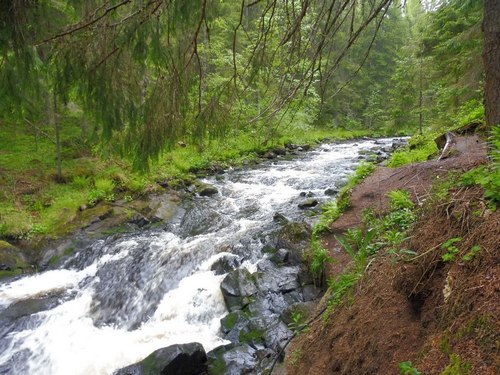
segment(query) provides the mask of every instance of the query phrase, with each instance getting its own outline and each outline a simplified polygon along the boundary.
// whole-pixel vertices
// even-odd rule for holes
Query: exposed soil
[[[433,183],[454,171],[465,171],[487,161],[486,146],[477,136],[458,137],[455,152],[448,159],[415,164],[396,169],[380,168],[353,191],[351,208],[332,225],[332,233],[339,233],[361,224],[362,211],[368,207],[384,213],[388,208],[387,192],[396,189],[406,189],[411,192],[416,203],[423,205],[422,214],[404,247],[419,254],[405,261],[380,252],[354,290],[353,295],[325,319],[315,320],[308,332],[300,335],[287,350],[287,373],[299,375],[342,374],[400,374],[399,363],[409,361],[423,374],[440,374],[447,368],[449,374],[500,374],[499,346],[500,342],[500,258],[499,254],[500,232],[500,213],[487,210],[480,188],[462,188],[453,192],[444,202],[428,202]],[[329,272],[333,277],[349,266],[350,260],[331,234],[323,240],[337,262],[330,267]],[[460,251],[454,262],[443,262],[442,255],[447,251],[440,247],[447,239],[461,237],[461,241],[456,244]],[[481,249],[471,260],[465,261],[462,257],[478,244]],[[326,305],[327,295],[318,306],[318,311]]]

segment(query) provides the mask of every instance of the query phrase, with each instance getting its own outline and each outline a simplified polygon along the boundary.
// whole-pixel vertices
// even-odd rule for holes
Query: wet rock
[[[202,345],[198,343],[189,343],[187,344],[178,344],[163,348],[155,351],[143,360],[137,363],[115,371],[113,375],[148,375],[152,374],[165,375],[195,375],[204,373],[206,370],[207,356]]]
[[[394,139],[392,143],[392,150],[395,150],[406,146],[409,143],[406,140],[402,139]]]
[[[286,154],[286,149],[284,148],[276,148],[274,151],[275,154],[281,156],[285,156]]]
[[[268,260],[263,260],[257,264],[259,273],[257,277],[256,283],[260,291],[265,292],[273,291],[274,292],[281,292],[285,293],[299,288],[298,277],[298,267],[278,267],[272,262]]]
[[[144,227],[152,222],[142,215],[138,214],[135,214],[130,221],[130,223],[136,225],[140,228]]]
[[[335,195],[339,192],[338,189],[333,188],[329,188],[324,191],[325,196],[326,195],[331,196]]]
[[[300,202],[298,205],[299,208],[304,209],[314,207],[319,203],[317,199],[312,198],[308,198]]]
[[[229,333],[234,330],[239,331],[246,325],[248,324],[248,320],[242,311],[238,310],[229,313],[220,320],[221,324],[221,329],[223,333],[227,335]],[[230,339],[226,335],[225,338]]]
[[[270,159],[272,159],[276,158],[276,154],[274,152],[270,151],[265,153],[264,152],[263,158]]]
[[[270,260],[274,263],[278,265],[281,265],[287,263],[289,259],[290,253],[288,250],[284,249],[278,249],[270,258]]]
[[[257,350],[249,345],[233,346],[235,345],[224,345],[226,346],[221,346],[211,351],[207,354],[208,360],[208,370],[210,374],[238,375],[245,374],[255,373],[254,370],[258,363],[258,359]]]
[[[306,223],[290,222],[282,227],[278,233],[276,242],[277,248],[289,250],[289,264],[299,264],[303,262],[303,255],[308,248],[310,244],[311,228]]]
[[[237,256],[231,254],[227,254],[220,258],[212,264],[211,268],[210,269],[215,272],[216,275],[220,275],[231,272],[232,271],[239,267],[240,263]]]
[[[278,223],[281,224],[285,224],[289,222],[289,220],[282,214],[278,212],[276,212],[273,216],[273,221]]]
[[[218,193],[218,189],[215,187],[211,185],[207,184],[203,184],[198,187],[198,195],[203,196],[210,196]]]
[[[24,268],[26,265],[22,259],[20,254],[20,250],[9,243],[5,241],[0,240],[0,271],[12,271],[18,268]]]
[[[251,297],[258,291],[256,286],[255,286],[253,277],[247,269],[243,268],[244,269],[238,269],[228,274],[221,283],[221,289],[227,308],[231,311],[241,309],[248,305],[251,301]]]

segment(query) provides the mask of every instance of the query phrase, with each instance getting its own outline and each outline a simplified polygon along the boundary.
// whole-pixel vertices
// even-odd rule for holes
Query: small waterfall
[[[200,342],[207,351],[226,343],[220,334],[220,319],[227,313],[220,287],[224,275],[216,275],[211,269],[212,263],[229,254],[238,258],[240,264],[253,272],[262,256],[262,249],[277,230],[273,215],[277,212],[292,220],[313,220],[297,207],[302,192],[312,195],[321,202],[331,198],[325,195],[325,189],[340,188],[360,162],[358,152],[392,144],[392,138],[323,145],[292,160],[275,160],[250,168],[226,171],[223,179],[207,178],[206,182],[216,186],[220,194],[210,197],[196,197],[181,203],[183,216],[176,224],[164,229],[148,230],[99,240],[79,250],[59,268],[0,284],[0,374],[82,375],[110,374],[115,370],[142,359],[155,350],[175,343]]]

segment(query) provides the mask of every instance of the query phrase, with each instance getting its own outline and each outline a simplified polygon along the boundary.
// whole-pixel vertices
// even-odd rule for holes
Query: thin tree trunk
[[[57,169],[57,173],[56,177],[57,181],[61,182],[63,181],[62,174],[62,160],[61,156],[60,133],[60,126],[57,115],[57,101],[55,93],[53,96],[53,106],[51,110],[53,124],[54,124],[56,139],[56,149]]]
[[[496,0],[485,0],[483,27],[485,42],[484,46],[483,59],[485,71],[485,100],[486,124],[489,129],[494,127],[500,125],[500,1]]]
[[[423,71],[422,62],[422,57],[420,57],[419,66],[419,131],[421,136],[423,133],[423,112],[422,114],[423,108],[423,84],[422,69]]]

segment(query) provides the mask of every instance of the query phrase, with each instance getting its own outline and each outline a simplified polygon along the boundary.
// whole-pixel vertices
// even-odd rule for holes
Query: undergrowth
[[[483,187],[485,197],[488,201],[491,208],[495,210],[500,203],[500,126],[494,126],[489,137],[491,163],[476,168],[464,174],[459,182],[465,186],[479,185]]]
[[[0,129],[0,214],[0,237],[11,240],[20,239],[31,240],[39,236],[58,237],[79,226],[78,217],[80,208],[92,207],[101,202],[113,202],[120,199],[129,202],[143,195],[159,190],[158,181],[165,182],[172,187],[183,186],[184,181],[192,180],[195,172],[209,168],[215,163],[223,167],[244,164],[265,150],[282,147],[285,142],[304,143],[313,143],[326,138],[345,139],[367,135],[366,131],[354,132],[326,129],[310,129],[306,132],[296,132],[293,128],[285,129],[269,142],[263,143],[261,136],[247,132],[236,133],[225,139],[209,140],[203,147],[184,143],[164,153],[149,172],[134,171],[131,161],[116,155],[111,146],[100,145],[90,142],[81,118],[76,115],[61,115],[63,161],[62,165],[63,181],[59,182],[55,179],[56,164],[54,138],[51,127],[44,128],[44,136],[35,136],[30,130],[25,130],[18,124],[3,123]]]
[[[342,236],[335,237],[340,244],[351,257],[353,262],[353,266],[333,279],[328,280],[331,296],[327,310],[323,317],[326,323],[334,308],[345,300],[347,294],[351,292],[356,284],[363,276],[371,261],[378,251],[383,248],[387,249],[388,254],[401,256],[412,252],[405,250],[397,250],[406,237],[407,232],[416,219],[415,206],[408,192],[403,190],[396,190],[388,193],[391,208],[389,213],[379,218],[372,209],[364,212],[364,228],[351,228]]]
[[[391,156],[387,164],[390,167],[398,167],[417,162],[427,161],[433,156],[437,154],[438,150],[437,146],[434,140],[438,134],[435,133],[428,133],[430,134],[422,135],[418,134],[410,138],[406,147],[400,150],[395,151]]]
[[[310,264],[310,270],[318,284],[322,286],[324,277],[324,270],[327,263],[333,261],[327,249],[324,249],[321,244],[321,239],[322,235],[329,231],[331,225],[350,207],[350,200],[353,188],[359,184],[375,170],[375,165],[371,163],[363,163],[358,167],[353,175],[349,179],[346,185],[341,190],[337,198],[324,204],[322,208],[322,214],[318,222],[314,225],[311,239],[312,257]]]

